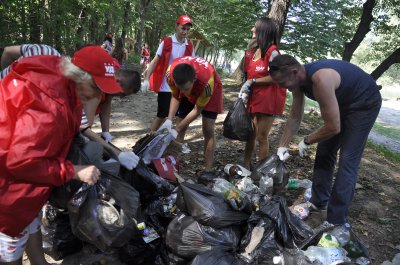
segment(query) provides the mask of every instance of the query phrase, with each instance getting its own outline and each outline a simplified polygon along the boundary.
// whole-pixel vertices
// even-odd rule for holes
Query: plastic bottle
[[[339,243],[337,239],[333,236],[332,235],[327,233],[323,233],[320,240],[319,241],[317,245],[317,246],[322,247],[339,247]]]
[[[371,264],[370,260],[365,257],[360,257],[356,259],[355,264],[362,265],[371,265]]]
[[[286,265],[309,265],[313,264],[303,253],[303,251],[294,249],[286,249],[283,253],[278,256],[273,257],[273,264]]]
[[[328,265],[333,263],[337,264],[338,261],[347,262],[351,262],[351,260],[347,257],[346,256],[346,252],[343,248],[327,247],[328,248],[322,247],[310,246],[305,252],[304,250],[304,255],[308,257],[312,262],[316,260],[318,260],[324,265]]]
[[[299,217],[299,218],[303,220],[307,218],[309,214],[309,209],[306,203],[303,203],[296,205],[291,208],[291,212],[295,215]]]
[[[224,168],[225,173],[232,177],[237,176],[237,175],[242,176],[243,174],[243,173],[241,169],[238,165],[228,164],[227,164]]]
[[[335,227],[331,232],[332,235],[336,237],[339,242],[341,247],[345,246],[350,240],[350,224],[346,223],[341,226]]]
[[[347,252],[348,252],[348,256],[351,258],[357,258],[362,256],[363,254],[364,256],[364,252],[361,245],[358,241],[352,240],[350,240],[344,247]]]
[[[298,179],[290,178],[288,181],[287,188],[290,189],[294,189],[303,188],[308,189],[306,188],[311,188],[313,182],[307,179]]]
[[[311,188],[307,188],[305,191],[303,196],[305,201],[306,202],[310,201],[312,193]]]

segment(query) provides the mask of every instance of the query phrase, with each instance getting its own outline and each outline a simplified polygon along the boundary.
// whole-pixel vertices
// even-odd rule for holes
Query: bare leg
[[[153,132],[157,131],[160,126],[161,126],[165,119],[166,118],[163,118],[155,117],[152,122],[150,129]]]
[[[244,164],[243,166],[249,169],[250,169],[251,160],[253,155],[253,150],[254,152],[255,146],[256,134],[258,129],[257,120],[257,116],[253,114],[252,113],[252,118],[255,128],[255,132],[251,138],[246,142],[244,157]]]
[[[202,127],[204,138],[204,145],[205,167],[205,171],[209,171],[213,168],[214,160],[214,155],[216,144],[215,134],[214,131],[215,123],[215,119],[210,119],[202,117]]]
[[[25,250],[28,256],[31,265],[48,265],[49,263],[45,260],[44,255],[42,244],[42,237],[41,232],[40,230],[35,233],[30,235],[26,245],[26,250]]]
[[[265,115],[263,114],[256,114],[257,118],[258,128],[256,136],[259,146],[258,156],[258,160],[260,161],[267,157],[269,152],[269,142],[268,138],[274,119],[274,117]]]

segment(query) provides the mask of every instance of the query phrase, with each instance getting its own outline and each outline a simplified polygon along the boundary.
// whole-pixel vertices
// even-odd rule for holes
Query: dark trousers
[[[351,104],[347,107],[340,107],[341,129],[340,133],[329,139],[318,144],[314,166],[312,193],[311,202],[318,207],[327,206],[327,221],[333,224],[342,224],[348,222],[348,210],[351,204],[355,189],[360,161],[368,136],[377,117],[380,109],[382,100],[379,91],[367,100]],[[335,180],[333,184],[333,175],[337,158],[337,153],[340,148],[338,171]]]

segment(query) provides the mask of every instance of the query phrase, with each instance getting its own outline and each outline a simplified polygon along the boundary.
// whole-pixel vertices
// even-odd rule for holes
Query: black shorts
[[[158,93],[157,102],[158,102],[157,115],[158,118],[164,118],[168,117],[169,112],[169,108],[171,99],[171,92],[160,92]]]
[[[189,101],[186,97],[183,97],[181,100],[176,116],[182,119],[186,117],[189,112],[193,109],[195,105],[190,102]],[[201,113],[204,118],[213,119],[215,120],[217,117],[218,113],[216,112],[214,112],[203,110]]]

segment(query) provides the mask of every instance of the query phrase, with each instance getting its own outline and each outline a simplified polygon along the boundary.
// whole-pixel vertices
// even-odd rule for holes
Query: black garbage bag
[[[242,238],[240,245],[240,253],[238,257],[243,260],[250,264],[273,264],[273,258],[280,255],[282,248],[276,240],[275,237],[275,224],[269,219],[265,217],[260,216],[257,211],[250,216],[248,221],[248,225],[246,234]]]
[[[273,192],[274,194],[280,191],[285,188],[288,182],[289,176],[289,171],[284,162],[280,160],[278,156],[275,154],[266,158],[259,162],[255,169],[250,176],[254,181],[258,184],[262,176],[267,176],[273,178]]]
[[[214,228],[200,224],[190,216],[187,216],[183,214],[179,214],[168,226],[166,237],[166,245],[169,250],[180,257],[190,260],[199,254],[212,249],[229,250],[234,250],[238,247],[240,238],[240,228],[233,226],[222,228]]]
[[[174,219],[178,212],[176,205],[176,193],[172,193],[169,197],[160,197],[152,202],[146,207],[144,211],[144,215],[146,219],[146,223],[150,224],[159,234],[164,234],[168,225]]]
[[[78,180],[72,179],[71,181],[59,187],[56,187],[53,189],[49,199],[49,203],[53,206],[59,209],[67,209],[68,202],[75,193],[81,186],[82,182]],[[72,143],[68,154],[66,159],[70,161],[75,165],[86,165],[90,164],[89,160],[86,156],[82,151],[82,147],[86,144],[81,134],[77,134],[74,138]]]
[[[299,218],[291,213],[287,205],[285,198],[281,196],[273,196],[271,200],[260,206],[260,209],[257,213],[257,215],[268,218],[274,222],[275,228],[275,238],[278,243],[285,248],[293,249],[294,248],[300,248],[314,235],[312,228],[310,227],[304,222]]]
[[[181,183],[178,190],[176,205],[181,211],[193,217],[198,222],[203,225],[219,228],[234,225],[238,225],[248,220],[249,214],[242,211],[238,211],[231,208],[222,195],[215,192],[210,189],[198,184]]]
[[[144,241],[142,237],[136,237],[131,239],[128,243],[121,248],[119,254],[120,261],[126,264],[145,265],[151,264],[155,264],[156,259],[159,254],[159,250],[161,243],[160,239],[147,243]]]
[[[190,264],[191,265],[206,265],[204,264],[211,265],[244,265],[249,264],[235,257],[235,254],[218,249],[216,250],[211,250],[200,254],[195,257]]]
[[[239,98],[236,101],[233,106],[229,111],[224,121],[223,126],[223,135],[228,138],[233,140],[246,141],[254,134],[254,126],[252,121],[251,116],[247,111],[245,106],[243,100]]]
[[[140,197],[142,205],[146,206],[150,202],[156,199],[160,196],[166,196],[170,195],[175,188],[173,185],[153,172],[141,159],[136,168],[132,170],[121,168],[120,175],[124,180],[136,189],[140,193]]]
[[[140,205],[139,194],[135,189],[118,177],[103,173],[97,183],[92,186],[85,184],[79,189],[69,202],[68,207],[73,233],[79,238],[94,245],[103,251],[110,247],[121,247],[129,241],[137,232],[136,223],[142,222],[142,218],[140,215]]]
[[[59,260],[62,259],[68,255],[78,252],[82,249],[83,245],[82,241],[77,238],[72,232],[68,213],[64,210],[56,208],[48,204],[44,207],[42,220],[41,221],[41,228],[43,243],[43,249],[46,254],[50,256],[55,260]]]

